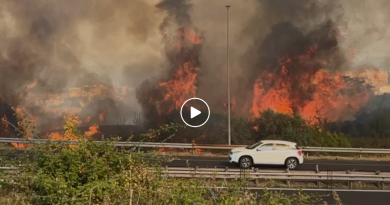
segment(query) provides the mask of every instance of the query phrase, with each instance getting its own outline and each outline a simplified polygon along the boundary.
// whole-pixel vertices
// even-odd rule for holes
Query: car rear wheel
[[[251,168],[253,164],[253,162],[251,158],[246,156],[242,157],[241,157],[239,161],[240,167],[246,169]]]
[[[299,163],[297,159],[295,158],[288,158],[285,163],[286,167],[287,168],[291,170],[296,169]]]

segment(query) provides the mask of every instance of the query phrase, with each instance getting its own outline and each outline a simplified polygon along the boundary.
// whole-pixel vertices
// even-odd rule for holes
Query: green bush
[[[225,189],[217,188],[212,180],[192,179],[164,178],[161,173],[161,163],[169,158],[153,153],[140,153],[116,149],[111,141],[99,142],[84,140],[84,136],[79,135],[80,143],[76,145],[69,145],[65,141],[45,144],[36,144],[29,150],[34,154],[31,159],[25,158],[19,173],[2,173],[0,183],[0,204],[11,205],[33,204],[70,205],[99,204],[103,205],[140,204],[144,205],[155,204],[185,205],[200,204],[218,204],[222,205],[235,204],[239,205],[272,204],[311,204],[316,198],[299,192],[291,198],[281,193],[258,195],[245,189],[245,181],[236,184],[228,185]],[[149,134],[162,133],[163,130],[175,130],[164,126],[161,130],[151,130]],[[68,129],[69,134],[79,133],[74,129]]]
[[[231,140],[232,144],[252,144],[261,140],[267,139],[284,140],[296,142],[300,146],[313,146],[336,147],[352,147],[348,137],[341,132],[332,132],[321,119],[318,118],[315,124],[304,119],[297,114],[292,115],[279,113],[269,109],[260,113],[260,117],[254,118],[249,118],[234,116],[231,119]],[[169,123],[152,130],[148,140],[156,141],[179,142],[195,142],[199,144],[227,144],[228,140],[228,125],[227,127],[228,118],[226,114],[222,113],[211,113],[209,121],[204,126],[197,128],[188,127],[181,123]],[[146,136],[142,135],[136,138],[138,141]],[[165,128],[158,133],[154,130],[159,130]],[[174,135],[171,134],[172,130],[176,132]]]
[[[293,193],[292,195],[288,195],[281,192],[271,192],[267,190],[265,190],[261,198],[260,205],[283,205],[304,205],[315,204],[322,200],[316,195],[304,194],[300,191],[298,189],[297,193]]]

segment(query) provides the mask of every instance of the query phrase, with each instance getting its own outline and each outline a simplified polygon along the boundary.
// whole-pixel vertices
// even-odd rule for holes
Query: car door
[[[284,164],[288,154],[289,150],[289,146],[288,146],[285,144],[280,144],[276,143],[274,147],[274,154],[273,159],[275,160],[271,163],[276,165],[280,165]]]
[[[272,163],[273,159],[273,151],[274,144],[272,143],[267,143],[262,145],[257,148],[256,149],[254,159],[254,163],[257,164],[267,164]]]

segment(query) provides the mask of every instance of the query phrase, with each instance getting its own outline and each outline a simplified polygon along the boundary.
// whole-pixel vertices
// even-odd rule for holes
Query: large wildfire
[[[254,84],[254,92],[252,108],[252,112],[254,116],[259,116],[259,112],[269,109],[288,114],[299,113],[304,119],[316,119],[320,117],[329,121],[343,120],[343,118],[351,116],[360,110],[374,94],[369,86],[350,78],[344,76],[339,67],[338,62],[335,62],[335,56],[339,58],[343,57],[338,50],[338,39],[339,31],[328,22],[317,30],[311,32],[305,36],[298,37],[291,35],[288,37],[293,39],[283,41],[285,49],[281,56],[276,56],[276,62],[272,62],[261,64],[260,73]],[[284,28],[275,27],[275,32],[270,33],[271,38],[287,38],[282,34],[278,31],[284,31],[293,33],[297,29],[289,25],[277,25]],[[279,42],[272,46],[281,46]],[[271,39],[268,43],[273,43]],[[300,45],[296,44],[300,41]]]
[[[204,1],[146,0],[134,0],[135,6],[123,0],[119,0],[109,7],[91,0],[83,3],[70,2],[61,4],[39,2],[33,5],[27,2],[12,2],[1,0],[0,19],[2,23],[0,42],[0,137],[20,136],[19,129],[24,130],[22,120],[29,120],[40,132],[61,129],[64,117],[77,115],[77,125],[90,127],[84,134],[90,136],[99,132],[99,126],[107,124],[115,125],[122,119],[136,112],[142,112],[149,126],[180,120],[179,111],[183,102],[192,97],[200,97],[208,102],[212,111],[226,112],[226,66],[225,62],[226,28],[225,10],[217,3]],[[288,114],[296,113],[309,120],[320,118],[333,122],[346,120],[357,114],[373,96],[383,91],[388,84],[389,74],[384,66],[387,59],[372,61],[365,54],[375,53],[366,45],[374,39],[387,46],[386,36],[369,36],[372,29],[364,22],[355,26],[355,9],[340,12],[335,8],[351,6],[347,1],[340,4],[306,1],[282,4],[272,0],[258,1],[254,0],[247,3],[232,3],[231,36],[231,99],[233,115],[255,118],[260,116],[260,112],[269,109]],[[45,136],[51,139],[75,139],[65,133],[54,132]],[[367,32],[353,32],[361,28]],[[26,134],[25,138],[32,138],[32,134]],[[356,6],[356,10],[365,8]]]
[[[195,31],[188,28],[181,28],[178,32],[178,41],[171,46],[174,48],[175,55],[174,72],[170,79],[164,82],[160,82],[156,88],[160,89],[163,95],[162,99],[154,101],[154,99],[150,99],[152,103],[156,101],[157,109],[160,115],[171,112],[175,109],[178,110],[185,101],[190,98],[195,97],[197,89],[196,84],[197,76],[199,69],[197,56],[193,54],[185,44],[189,44],[189,46],[198,45],[202,43],[202,39],[197,35]],[[166,107],[163,105],[166,104]]]
[[[164,39],[165,53],[169,61],[170,70],[167,76],[152,83],[148,84],[142,84],[138,90],[137,95],[139,101],[143,108],[148,119],[154,118],[152,123],[164,123],[165,119],[158,119],[162,116],[170,115],[174,110],[176,115],[183,103],[188,99],[196,96],[197,92],[197,82],[199,77],[200,67],[200,63],[199,59],[201,46],[202,46],[203,40],[197,29],[192,26],[188,15],[178,16],[177,9],[185,11],[188,6],[184,1],[175,3],[172,9],[173,1],[165,1],[157,6],[167,10],[168,14],[163,23],[160,29],[162,34],[170,33],[169,36],[164,35]],[[171,24],[166,23],[171,22]]]

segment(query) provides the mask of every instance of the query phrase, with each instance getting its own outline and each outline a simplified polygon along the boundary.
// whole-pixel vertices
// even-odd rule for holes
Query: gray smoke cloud
[[[79,102],[66,101],[59,104],[70,108],[66,110],[56,110],[56,101],[49,110],[46,100],[54,98],[48,95],[60,95],[65,99],[69,98],[68,89],[78,86],[103,84],[110,88],[116,84],[130,86],[124,99],[118,100],[116,94],[111,89],[107,89],[105,95],[107,99],[87,105],[86,113],[97,112],[105,107],[112,111],[107,113],[112,119],[107,121],[114,124],[118,117],[118,113],[130,113],[141,109],[134,98],[134,89],[143,79],[163,73],[165,59],[161,54],[161,36],[158,29],[165,14],[155,6],[159,1],[147,0],[132,1],[118,0],[109,2],[103,1],[58,1],[40,0],[34,2],[22,0],[18,2],[1,0],[0,17],[0,100],[11,106],[18,107],[25,107],[31,113],[38,116],[44,123],[56,117],[62,119],[62,115],[66,112],[78,111],[80,107]],[[117,86],[118,93],[123,88]]]
[[[388,1],[383,0],[373,1],[360,1],[356,3],[344,0],[342,4],[344,11],[343,20],[342,18],[343,23],[344,35],[341,41],[342,48],[343,48],[347,54],[353,47],[354,55],[351,59],[351,67],[364,66],[373,66],[379,69],[383,69],[390,70],[390,56],[386,54],[390,52],[389,44],[390,42],[390,29],[387,25],[390,20],[390,9],[387,5]]]
[[[93,115],[108,107],[107,123],[115,123],[117,118],[141,109],[142,106],[136,96],[136,88],[146,84],[153,87],[144,80],[155,80],[162,76],[168,79],[172,72],[172,61],[167,53],[171,37],[179,24],[189,24],[200,32],[204,38],[199,58],[200,71],[198,77],[198,89],[197,96],[206,100],[213,111],[224,111],[227,97],[226,82],[226,4],[231,5],[230,12],[230,62],[232,95],[236,97],[235,113],[247,115],[252,102],[254,79],[261,63],[259,59],[268,54],[266,49],[259,49],[275,27],[283,24],[292,26],[303,37],[327,23],[331,22],[332,27],[339,29],[342,34],[337,40],[338,53],[329,55],[344,57],[335,58],[337,69],[345,70],[368,66],[386,69],[390,60],[388,56],[390,31],[386,24],[390,19],[390,13],[385,0],[352,2],[347,0],[339,1],[312,0],[292,1],[273,0],[217,1],[198,0],[194,1],[183,1],[182,6],[178,7],[178,1],[145,0],[83,1],[62,1],[38,0],[33,2],[26,0],[14,1],[0,0],[0,100],[7,105],[17,107],[25,107],[33,114],[38,115],[44,121],[51,121],[50,115],[60,118],[66,111],[58,109],[55,115],[47,108],[46,95],[62,94],[65,99],[69,98],[68,89],[85,85],[95,85],[104,84],[112,88],[105,92],[106,99],[85,105],[70,100],[62,103],[77,111],[82,106],[86,115]],[[123,91],[127,95],[117,97],[119,91]],[[37,99],[37,93],[46,97]],[[115,84],[128,86],[127,88],[119,87]],[[351,55],[351,49],[355,54]]]
[[[304,35],[330,19],[338,19],[340,15],[335,3],[323,1],[282,1],[260,0],[232,1],[227,0],[223,1],[212,1],[201,0],[197,1],[193,1],[193,9],[191,13],[193,24],[203,32],[206,40],[204,43],[201,55],[202,71],[202,76],[200,85],[198,95],[207,101],[215,111],[226,111],[227,95],[226,47],[227,17],[227,13],[225,5],[230,5],[229,16],[229,29],[230,39],[229,44],[230,56],[231,94],[236,97],[233,102],[234,106],[234,111],[236,114],[247,115],[249,114],[253,93],[254,73],[262,68],[258,64],[258,59],[263,57],[264,53],[259,53],[259,48],[273,27],[281,23],[289,22],[299,30]],[[275,58],[280,57],[275,55]]]
[[[266,63],[272,61],[276,63],[278,58],[284,54],[288,54],[290,49],[303,50],[298,48],[319,42],[323,39],[328,38],[330,33],[337,32],[335,44],[327,47],[316,58],[328,61],[332,70],[346,71],[374,67],[380,69],[387,69],[389,57],[385,56],[389,49],[387,45],[390,41],[388,29],[385,23],[390,17],[389,8],[385,6],[385,1],[366,1],[359,3],[348,1],[305,0],[301,1],[263,0],[229,1],[193,1],[192,20],[194,25],[204,32],[206,41],[203,46],[201,59],[203,75],[198,94],[214,107],[214,110],[224,110],[222,104],[227,102],[226,69],[226,10],[225,5],[232,5],[229,12],[230,20],[230,61],[231,83],[231,92],[235,99],[235,114],[248,115],[252,102],[254,81],[258,77],[258,73],[265,69]],[[356,90],[366,90],[362,88],[357,85]],[[275,33],[277,27],[281,33]],[[274,38],[273,43],[268,42]]]

